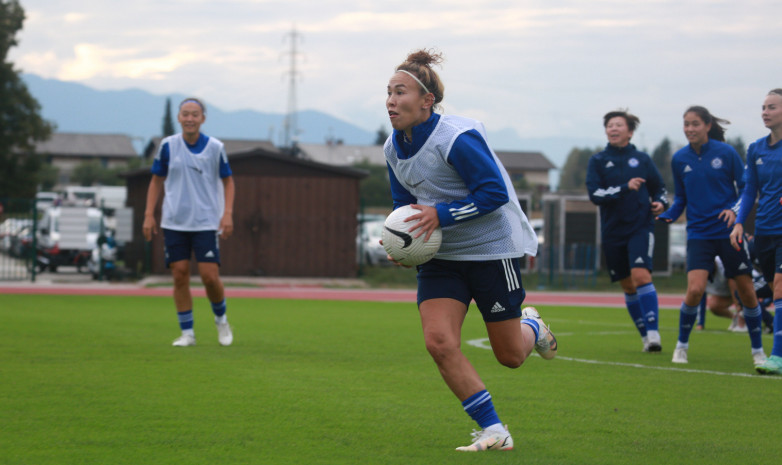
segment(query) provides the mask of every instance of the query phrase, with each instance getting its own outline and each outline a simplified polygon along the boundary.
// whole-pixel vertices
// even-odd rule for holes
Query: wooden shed
[[[227,240],[221,240],[221,275],[226,276],[346,277],[355,277],[357,273],[356,246],[357,216],[359,209],[359,181],[367,175],[364,171],[299,159],[260,148],[228,154],[236,186],[236,198],[234,208],[234,234]],[[166,274],[162,233],[155,236],[150,244],[145,243],[142,232],[146,195],[151,175],[148,168],[127,173],[128,205],[133,208],[134,224],[133,242],[126,244],[126,264],[133,269],[147,269],[153,274]],[[162,207],[159,203],[155,212],[159,222]]]

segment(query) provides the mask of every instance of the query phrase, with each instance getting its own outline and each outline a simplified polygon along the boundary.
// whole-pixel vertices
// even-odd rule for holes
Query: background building
[[[82,163],[98,160],[104,168],[118,168],[126,165],[128,161],[139,156],[138,155],[129,136],[116,134],[88,134],[66,133],[53,133],[47,141],[36,143],[35,150],[45,161],[58,169],[59,173],[54,190],[59,191],[64,191],[65,187],[72,184],[71,177],[76,166]]]
[[[356,248],[357,215],[359,211],[359,181],[366,175],[363,171],[294,158],[261,148],[228,154],[236,186],[233,236],[220,244],[222,261],[221,274],[227,276],[353,277],[357,275]],[[126,245],[125,258],[127,266],[134,270],[147,270],[153,274],[168,274],[164,264],[162,234],[155,235],[150,245],[144,241],[142,230],[147,190],[151,176],[149,169],[145,168],[127,174],[128,206],[133,207],[133,241]],[[156,218],[160,219],[161,203],[156,207]]]

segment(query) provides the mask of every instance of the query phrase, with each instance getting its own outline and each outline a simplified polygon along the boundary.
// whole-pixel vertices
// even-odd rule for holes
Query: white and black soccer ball
[[[421,211],[408,205],[395,209],[386,219],[381,236],[384,248],[389,256],[401,264],[408,266],[414,266],[422,264],[432,259],[441,246],[442,238],[442,231],[440,227],[433,231],[428,241],[424,242],[425,234],[418,237],[413,237],[419,233],[418,229],[410,235],[409,231],[418,221],[403,222],[405,219]]]

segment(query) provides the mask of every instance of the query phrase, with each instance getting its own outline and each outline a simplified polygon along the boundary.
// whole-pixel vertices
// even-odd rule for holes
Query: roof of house
[[[86,156],[105,157],[128,158],[138,156],[130,137],[126,135],[116,134],[89,134],[67,133],[53,133],[49,139],[35,144],[36,153],[63,156],[75,156],[82,157]]]
[[[346,145],[339,143],[331,143],[329,144],[299,144],[299,148],[302,152],[302,158],[324,163],[335,165],[350,165],[364,161],[374,165],[385,165],[385,157],[382,145]]]
[[[276,153],[280,153],[280,151],[271,141],[267,140],[232,139],[225,139],[217,137],[224,145],[227,155],[231,155],[234,153],[249,151],[255,149],[262,149],[268,152]],[[151,140],[153,146],[151,154],[152,156],[156,153],[162,139],[162,137],[156,137]]]
[[[546,171],[557,168],[551,161],[547,159],[543,153],[538,152],[495,151],[495,152],[507,170]]]
[[[304,158],[324,163],[340,165],[350,165],[363,160],[367,161],[371,164],[385,164],[385,156],[381,145],[354,145],[332,144],[300,144],[300,148],[304,154]],[[514,170],[539,171],[546,171],[557,168],[542,152],[495,151],[506,169]]]

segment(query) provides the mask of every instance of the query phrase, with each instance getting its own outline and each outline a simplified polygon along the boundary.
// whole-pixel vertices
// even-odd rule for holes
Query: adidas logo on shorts
[[[505,309],[502,305],[497,302],[495,302],[495,303],[491,310],[491,313],[496,313],[505,311]]]
[[[205,254],[204,257],[207,258],[214,258],[215,256],[215,254],[211,250]]]

